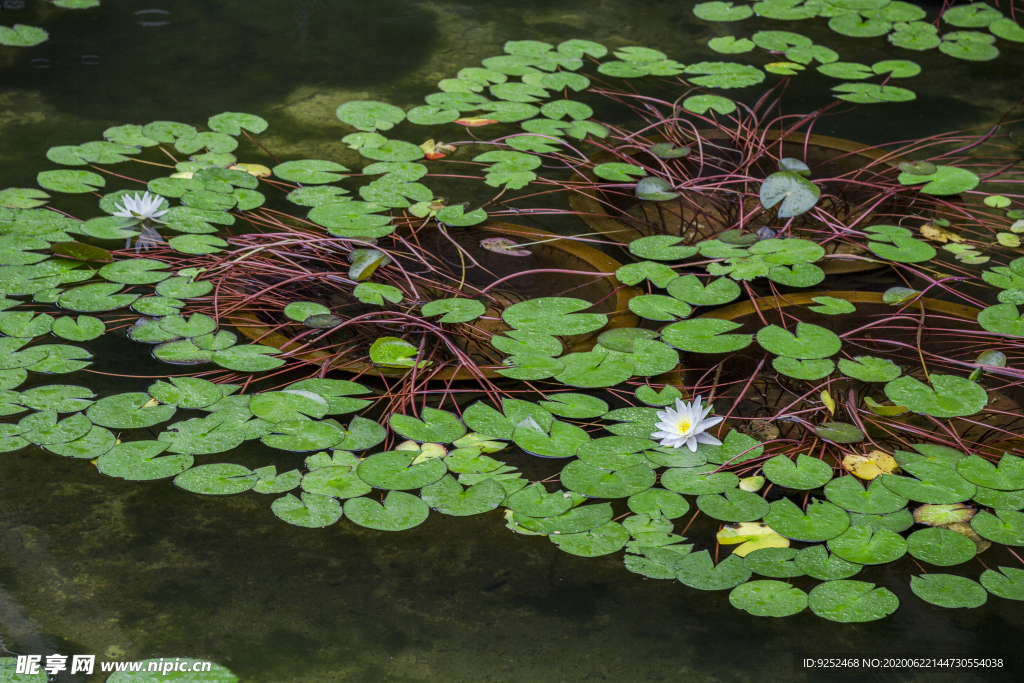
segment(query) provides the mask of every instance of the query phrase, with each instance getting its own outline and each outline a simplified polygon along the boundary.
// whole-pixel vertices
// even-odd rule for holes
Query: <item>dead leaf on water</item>
[[[891,455],[880,450],[874,450],[866,455],[852,453],[845,456],[842,465],[855,476],[864,480],[872,480],[882,474],[890,474],[898,468],[898,463]]]

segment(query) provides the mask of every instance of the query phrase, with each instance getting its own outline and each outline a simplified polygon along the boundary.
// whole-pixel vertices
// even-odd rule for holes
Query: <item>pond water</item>
[[[647,580],[624,569],[619,554],[587,560],[561,552],[545,538],[516,536],[506,529],[499,511],[464,519],[434,514],[413,533],[381,534],[345,523],[313,531],[281,524],[261,496],[199,497],[163,482],[137,483],[103,477],[88,465],[31,448],[0,457],[0,645],[11,653],[97,654],[102,660],[186,656],[217,661],[253,683],[403,682],[494,683],[841,680],[840,674],[804,670],[798,663],[804,656],[997,656],[1007,663],[1001,671],[858,670],[849,681],[1018,681],[1024,665],[1017,643],[1024,617],[1016,602],[993,599],[977,610],[944,610],[914,599],[907,584],[913,559],[865,570],[862,579],[888,586],[901,598],[902,608],[889,619],[854,626],[827,622],[807,612],[781,620],[759,619],[730,607],[724,593],[693,591],[676,582]],[[390,0],[104,0],[101,9],[68,13],[39,2],[3,1],[0,22],[45,26],[51,39],[37,48],[0,50],[0,187],[33,186],[48,146],[92,140],[107,126],[158,119],[201,121],[220,111],[248,111],[271,122],[263,143],[281,157],[334,158],[341,155],[343,128],[332,114],[347,99],[377,99],[408,108],[432,90],[436,81],[497,52],[506,40],[588,38],[610,46],[649,45],[684,63],[707,58],[706,39],[729,31],[694,19],[690,0],[507,0],[503,3]],[[921,53],[917,101],[901,106],[898,117],[870,106],[825,119],[817,132],[874,144],[993,124],[1021,96],[1024,45],[1004,43],[998,60],[977,64]],[[107,361],[95,370],[165,376],[168,370],[127,340],[104,340]],[[843,51],[849,61],[885,58],[872,46],[829,33],[822,25],[801,25],[799,30]],[[808,111],[829,102],[825,76],[809,75],[788,98],[789,107]],[[138,390],[153,380],[120,380],[96,376],[94,389],[108,391]],[[101,681],[103,677],[64,674],[58,681]],[[585,231],[585,227],[561,224],[548,229]],[[697,523],[691,536],[714,534]]]

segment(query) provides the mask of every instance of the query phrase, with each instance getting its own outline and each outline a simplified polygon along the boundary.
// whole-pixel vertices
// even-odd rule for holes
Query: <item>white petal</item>
[[[688,438],[685,444],[691,452],[696,452],[697,448],[697,444],[698,442],[696,437],[692,436]]]
[[[716,416],[711,418],[705,419],[699,422],[698,427],[697,426],[698,431],[705,431],[710,428],[720,423],[724,418],[720,416]]]
[[[696,442],[711,445],[722,445],[722,442],[718,439],[706,433],[701,433],[694,436]]]

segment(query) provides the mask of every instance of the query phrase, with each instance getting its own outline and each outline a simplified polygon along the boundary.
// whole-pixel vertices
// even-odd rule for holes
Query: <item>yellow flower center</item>
[[[691,427],[691,423],[686,420],[679,420],[677,424],[677,429],[681,432],[685,432],[689,431]]]

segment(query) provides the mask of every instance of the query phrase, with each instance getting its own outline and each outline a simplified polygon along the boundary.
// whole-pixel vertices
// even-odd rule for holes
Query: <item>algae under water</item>
[[[897,590],[904,607],[886,621],[854,626],[826,622],[806,612],[785,620],[757,619],[731,608],[719,593],[690,591],[673,582],[648,581],[625,571],[618,556],[585,559],[568,555],[544,539],[512,536],[495,513],[469,519],[434,515],[413,534],[385,535],[349,525],[320,530],[285,529],[264,505],[243,497],[199,497],[162,483],[127,482],[98,476],[89,468],[34,448],[0,457],[0,641],[10,652],[84,654],[122,661],[172,655],[205,658],[228,666],[246,682],[367,681],[524,682],[718,680],[833,680],[836,675],[801,669],[799,658],[830,656],[1001,656],[1008,664],[998,671],[859,671],[853,680],[1010,681],[1023,667],[1011,636],[1024,625],[1016,603],[996,599],[973,611],[940,610]],[[690,2],[602,0],[513,1],[504,3],[298,0],[287,2],[106,0],[98,11],[60,14],[42,3],[3,3],[2,22],[45,25],[51,39],[39,47],[0,53],[1,186],[29,186],[49,145],[77,143],[109,125],[154,119],[201,120],[224,109],[254,112],[272,121],[273,137],[263,142],[284,156],[341,157],[342,147],[333,108],[348,99],[380,99],[404,106],[418,100],[440,78],[491,54],[507,39],[587,37],[611,45],[652,45],[685,62],[706,58],[706,42],[719,28],[694,19]],[[825,119],[818,131],[871,144],[991,123],[1020,96],[1022,46],[1008,45],[999,60],[974,65],[926,53],[917,99],[891,117],[884,108],[863,108],[852,117]],[[135,374],[165,376],[168,370],[128,340],[107,338],[94,347],[104,373],[130,364]],[[809,110],[829,100],[818,79],[790,93],[790,103]],[[866,582],[914,570],[909,555],[897,563],[865,569]],[[110,380],[110,391],[141,390],[149,381]],[[853,44],[846,55],[867,62],[871,48]],[[693,526],[693,535],[715,533],[707,517]],[[64,673],[58,680],[82,682],[103,679]],[[800,26],[817,39],[827,29]]]

